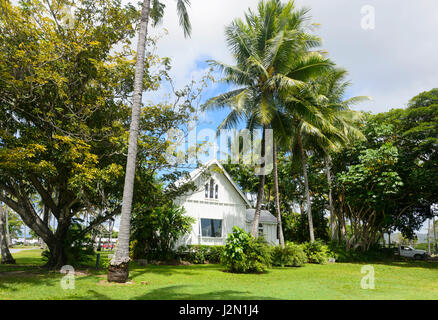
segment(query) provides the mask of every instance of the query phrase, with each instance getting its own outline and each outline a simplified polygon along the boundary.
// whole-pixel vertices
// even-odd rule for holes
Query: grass
[[[23,246],[25,245],[14,245],[9,247],[11,248],[9,249],[35,249],[39,248],[39,246],[29,245]]]
[[[302,299],[438,299],[438,264],[431,262],[400,262],[373,264],[375,271],[375,290],[362,290],[360,284],[363,275],[360,270],[365,264],[340,263],[325,265],[306,265],[301,268],[272,268],[268,273],[256,275],[226,273],[220,265],[164,266],[154,266],[140,267],[134,263],[131,268],[129,284],[107,284],[105,270],[96,271],[91,268],[75,277],[75,290],[63,290],[60,285],[63,274],[50,272],[37,268],[43,264],[40,254],[41,250],[33,250],[13,254],[18,266],[0,266],[0,300],[13,299],[160,299],[168,300],[179,299],[252,299],[285,299],[289,300]],[[105,260],[108,252],[102,252],[102,259]]]

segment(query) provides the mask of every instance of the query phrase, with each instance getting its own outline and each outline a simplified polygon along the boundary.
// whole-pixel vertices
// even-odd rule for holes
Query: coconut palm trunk
[[[328,197],[329,202],[330,220],[330,232],[331,240],[334,241],[336,237],[336,218],[334,212],[334,208],[332,194],[332,184],[331,177],[330,164],[331,160],[329,155],[325,156],[326,171],[327,181],[329,190]]]
[[[297,136],[297,142],[299,147],[303,172],[304,181],[307,207],[307,212],[309,228],[310,240],[312,243],[315,241],[314,234],[313,219],[311,209],[310,193],[307,173],[306,162],[306,157],[305,152],[303,146],[302,138],[300,133],[298,133]]]
[[[6,228],[6,216],[5,211],[0,203],[0,238],[1,260],[1,264],[15,264],[15,261],[12,256],[9,250],[8,245],[7,235]]]
[[[129,254],[130,229],[131,211],[134,187],[137,147],[139,131],[139,125],[143,87],[146,41],[151,5],[150,0],[144,0],[142,6],[140,29],[138,37],[134,85],[134,89],[128,151],[123,198],[120,223],[120,227],[117,245],[114,256],[108,268],[108,282],[118,282],[123,283],[127,281],[129,274],[129,263],[130,259]]]
[[[262,203],[264,198],[265,170],[265,132],[266,128],[267,127],[263,126],[262,138],[261,143],[261,156],[262,160],[260,173],[259,180],[259,185],[258,189],[256,206],[255,210],[253,223],[252,228],[251,235],[255,237],[258,237],[258,229],[259,221],[261,210]]]
[[[275,141],[273,144],[273,176],[274,180],[275,198],[275,202],[277,218],[277,222],[278,234],[279,242],[282,248],[284,248],[285,247],[284,238],[282,227],[281,213],[279,195],[278,171],[277,158],[277,149]]]

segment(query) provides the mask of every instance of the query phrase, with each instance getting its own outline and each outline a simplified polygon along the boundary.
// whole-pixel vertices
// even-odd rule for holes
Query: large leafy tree
[[[399,152],[399,160],[397,166],[397,171],[403,182],[403,187],[399,198],[394,209],[394,214],[387,224],[401,231],[407,237],[412,238],[416,229],[421,226],[425,219],[430,218],[432,214],[431,206],[438,202],[438,194],[437,190],[438,172],[436,164],[438,160],[438,88],[422,93],[411,99],[406,109],[394,109],[389,112],[377,115],[373,119],[377,126],[392,125],[393,131],[386,136],[397,148]]]
[[[134,191],[134,186],[139,128],[140,114],[142,99],[144,76],[146,40],[148,33],[148,26],[150,15],[156,24],[161,20],[164,10],[164,4],[157,0],[144,0],[142,4],[142,8],[138,36],[134,85],[131,119],[129,134],[129,139],[128,154],[126,168],[121,217],[119,236],[115,254],[109,266],[108,273],[108,281],[121,282],[126,282],[129,275],[129,248],[130,226],[132,202]],[[178,0],[177,5],[178,15],[186,36],[190,34],[191,28],[186,9],[186,4],[190,4],[189,0]]]
[[[225,75],[224,81],[238,88],[220,95],[207,102],[207,106],[217,109],[227,107],[232,109],[219,128],[226,128],[236,126],[243,120],[249,129],[262,128],[261,155],[263,159],[266,155],[265,144],[266,129],[274,129],[274,150],[278,149],[276,144],[288,135],[282,110],[281,96],[287,93],[296,92],[297,89],[306,85],[305,81],[311,76],[316,74],[331,65],[319,52],[311,52],[308,50],[321,44],[318,38],[306,32],[306,23],[308,19],[308,9],[296,9],[293,0],[284,4],[277,0],[259,2],[257,13],[250,10],[245,16],[245,20],[235,19],[226,29],[227,43],[237,63],[232,66],[212,60],[213,65],[223,71]],[[258,221],[264,196],[265,172],[265,164],[262,162],[258,187],[256,208],[251,235],[257,236]],[[277,172],[274,172],[276,196],[276,203],[280,239],[283,243],[282,237]],[[273,170],[277,169],[276,162]],[[278,161],[274,155],[274,162]]]
[[[337,175],[337,183],[339,202],[339,208],[350,222],[351,235],[346,237],[348,250],[352,245],[354,249],[359,247],[366,250],[379,239],[377,237],[385,221],[385,217],[394,205],[396,199],[395,195],[399,192],[403,182],[395,169],[395,165],[398,160],[398,153],[397,148],[390,143],[386,143],[377,149],[368,149],[361,151],[358,159],[360,163],[349,166],[348,169]]]
[[[0,86],[2,94],[0,98],[0,172],[0,188],[6,193],[0,193],[0,199],[19,214],[24,223],[38,234],[49,247],[51,254],[48,267],[59,268],[65,263],[65,240],[72,218],[84,208],[101,203],[100,191],[106,189],[109,200],[123,170],[121,166],[126,130],[124,120],[127,116],[126,100],[132,90],[132,65],[129,59],[129,40],[134,34],[133,23],[137,22],[138,12],[132,7],[121,7],[118,1],[77,1],[74,19],[65,14],[69,1],[22,1],[17,7],[6,1],[1,1],[0,38]],[[40,217],[34,201],[36,195],[57,220],[57,229],[52,231],[44,220]],[[108,204],[109,216],[117,213],[117,202],[112,201]],[[123,49],[118,52],[112,51],[116,45]]]
[[[412,99],[406,109],[394,109],[389,112],[367,117],[361,130],[368,140],[359,142],[342,150],[340,154],[334,154],[334,162],[331,169],[335,171],[335,201],[339,222],[345,228],[349,224],[350,229],[343,233],[348,246],[366,249],[378,240],[379,236],[386,232],[401,231],[406,238],[414,239],[416,230],[420,229],[424,222],[436,215],[431,208],[437,201],[436,168],[437,142],[437,130],[436,130],[438,91],[434,89],[420,94]]]
[[[51,268],[59,268],[66,263],[67,237],[74,217],[86,213],[103,212],[89,220],[89,225],[75,235],[80,236],[119,213],[129,123],[129,103],[134,87],[134,67],[130,42],[135,34],[134,24],[139,20],[139,12],[132,6],[122,7],[118,1],[76,1],[74,17],[64,14],[68,1],[22,1],[17,7],[5,1],[1,1],[0,38],[0,86],[2,94],[0,98],[0,189],[5,192],[0,194],[0,200],[17,213],[26,225],[42,238],[50,250],[50,257],[47,266]],[[164,152],[167,146],[164,140],[164,133],[171,127],[178,126],[187,116],[187,106],[171,103],[148,107],[141,115],[140,122],[141,133],[139,148],[142,160],[137,162],[144,177],[150,177],[165,164]],[[169,68],[169,61],[149,54],[145,57],[146,63],[142,89],[156,89]],[[55,229],[49,226],[49,216],[56,218]],[[183,99],[191,92],[184,90],[178,93]]]

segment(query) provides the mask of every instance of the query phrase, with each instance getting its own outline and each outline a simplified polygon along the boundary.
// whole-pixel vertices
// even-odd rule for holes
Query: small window
[[[213,179],[210,180],[210,181],[205,184],[205,198],[216,199],[218,199],[218,185],[216,184],[215,183]]]
[[[214,191],[214,181],[212,178],[210,181],[210,198],[213,199]]]
[[[201,219],[201,223],[202,235],[204,237],[222,237],[222,220],[218,219]]]
[[[259,224],[258,229],[258,235],[260,236],[264,236],[264,231],[263,224]]]

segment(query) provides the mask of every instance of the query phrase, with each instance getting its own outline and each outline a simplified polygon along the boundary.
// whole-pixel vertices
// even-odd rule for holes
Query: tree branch
[[[40,195],[45,204],[51,209],[53,215],[58,219],[59,219],[60,215],[60,210],[59,210],[50,194],[44,188],[40,181],[32,174],[28,175],[34,186]]]

